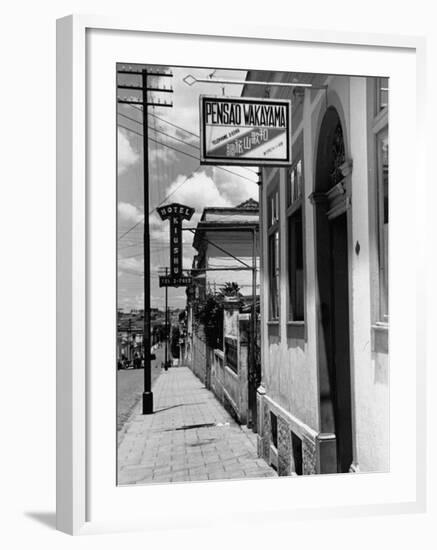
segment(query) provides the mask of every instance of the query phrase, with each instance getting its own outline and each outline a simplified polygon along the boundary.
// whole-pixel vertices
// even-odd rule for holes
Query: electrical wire
[[[153,142],[168,148],[182,154],[192,158],[198,161],[201,160],[196,156],[192,155],[189,153],[183,151],[161,141],[159,141],[153,138],[149,137],[149,140]],[[232,174],[248,181],[256,184],[257,182],[241,174],[239,174],[223,167],[224,166],[215,166],[217,168]],[[121,124],[117,125],[126,130],[142,136],[142,133],[139,132]]]
[[[200,165],[198,168],[197,168],[188,176],[170,193],[157,205],[149,212],[149,216],[150,215],[162,204],[166,201],[184,185],[201,167]],[[141,223],[143,223],[144,219],[144,215],[143,218],[139,221],[133,226],[122,234],[119,238],[119,240],[120,240],[129,233]]]
[[[155,127],[153,127],[149,125],[148,128],[153,131],[157,133],[161,134],[167,137],[175,140],[189,147],[191,147],[196,150],[198,150],[201,148],[197,145],[194,145],[183,140],[177,137],[167,133]],[[118,113],[118,115],[138,124],[142,124],[142,122],[137,120],[122,113]]]
[[[158,115],[149,112],[148,115],[153,117],[176,128],[189,134],[200,139],[200,136],[186,129],[158,116]],[[142,108],[138,106],[135,105],[131,105],[132,107],[141,112],[142,112]]]
[[[195,137],[200,140],[200,135],[192,132],[165,119],[153,113],[148,112],[148,115],[154,117],[159,120],[174,127]],[[243,167],[243,169],[247,170],[257,175],[257,171],[252,169],[248,167]],[[142,112],[142,108],[135,105],[129,105],[132,107],[141,112]],[[138,121],[137,122],[141,124],[143,123],[139,121]],[[127,115],[122,115],[125,116]]]

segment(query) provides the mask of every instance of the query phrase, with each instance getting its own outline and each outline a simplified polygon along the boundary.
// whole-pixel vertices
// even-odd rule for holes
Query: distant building
[[[128,312],[118,309],[117,314],[117,359],[124,357],[130,362],[136,353],[140,354],[144,353],[143,346],[144,318],[144,309],[133,309]],[[164,313],[154,307],[151,311],[151,343],[152,345],[162,338],[164,323]]]
[[[204,209],[193,239],[193,247],[198,251],[193,261],[192,272],[197,281],[204,277],[204,283],[199,284],[199,288],[205,291],[218,292],[226,282],[237,282],[242,295],[252,295],[252,273],[253,257],[258,258],[259,254],[258,246],[259,208],[258,202],[253,199],[249,199],[235,207],[208,207]],[[257,280],[256,288],[258,293],[259,281]]]
[[[208,207],[204,209],[193,239],[193,246],[198,252],[194,258],[192,268],[193,286],[187,290],[187,307],[185,359],[195,373],[208,387],[210,380],[212,356],[215,347],[221,348],[222,333],[217,335],[217,345],[207,344],[202,327],[195,321],[196,311],[209,295],[218,294],[227,283],[237,283],[244,302],[250,302],[259,292],[259,276],[258,269],[259,247],[258,231],[259,227],[259,206],[257,201],[249,199],[235,207]],[[253,280],[252,265],[256,267],[256,276]]]

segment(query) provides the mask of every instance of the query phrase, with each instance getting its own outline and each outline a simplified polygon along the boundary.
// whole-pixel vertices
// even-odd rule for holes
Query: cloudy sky
[[[149,214],[151,261],[151,305],[162,309],[164,305],[164,289],[160,289],[158,281],[159,273],[169,266],[169,223],[161,220],[155,209],[158,205],[176,202],[195,208],[195,216],[184,226],[195,227],[205,206],[235,206],[251,197],[258,199],[258,188],[254,171],[246,167],[221,167],[199,166],[199,94],[241,96],[242,85],[206,83],[189,86],[182,81],[188,74],[200,78],[244,80],[247,73],[241,71],[183,68],[170,68],[174,78],[150,78],[149,85],[163,87],[172,85],[174,94],[155,94],[155,99],[172,100],[173,108],[149,107],[149,143],[150,209]],[[142,253],[143,205],[142,111],[137,107],[118,103],[118,306],[126,310],[143,307],[143,257]],[[190,268],[195,251],[192,247],[192,233],[184,230],[184,268]],[[183,307],[185,303],[185,288],[169,288],[169,307]],[[140,84],[140,78],[127,75],[118,75],[119,84]],[[136,92],[120,89],[118,96],[136,99]],[[131,66],[135,71],[143,67]],[[129,67],[119,65],[118,69]]]

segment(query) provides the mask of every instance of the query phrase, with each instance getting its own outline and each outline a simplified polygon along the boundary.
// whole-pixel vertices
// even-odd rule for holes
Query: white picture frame
[[[96,481],[96,454],[92,450],[96,443],[104,450],[111,438],[112,406],[114,379],[103,382],[105,396],[97,406],[95,398],[96,363],[93,348],[94,338],[105,339],[115,331],[111,318],[105,323],[106,331],[94,330],[100,302],[94,297],[95,281],[102,274],[95,271],[95,252],[106,236],[96,229],[96,198],[102,189],[92,185],[102,161],[92,147],[96,134],[95,125],[90,124],[98,90],[90,88],[95,60],[89,58],[102,51],[102,40],[120,53],[120,61],[181,65],[183,51],[160,50],[158,55],[138,48],[142,38],[162,43],[183,40],[188,53],[190,41],[218,41],[235,45],[237,67],[249,45],[275,52],[288,47],[329,49],[331,59],[343,50],[345,74],[368,74],[366,68],[357,63],[352,71],[350,53],[360,51],[365,55],[375,51],[408,57],[405,67],[410,79],[406,84],[407,91],[415,100],[405,122],[413,132],[417,162],[414,168],[414,196],[424,190],[424,123],[425,114],[421,97],[425,76],[425,40],[419,37],[323,32],[284,28],[234,27],[230,30],[193,22],[183,27],[94,16],[73,15],[57,21],[57,374],[57,529],[70,534],[156,528],[182,525],[203,526],[210,521],[203,512],[201,503],[211,494],[210,515],[219,521],[222,504],[228,501],[227,515],[234,516],[230,494],[239,495],[244,511],[240,521],[268,520],[277,517],[304,518],[423,511],[426,503],[425,428],[425,382],[424,333],[418,330],[417,316],[424,311],[422,253],[419,246],[413,253],[415,264],[405,276],[414,284],[417,294],[406,306],[413,317],[406,333],[401,326],[392,327],[397,341],[413,333],[405,348],[391,354],[392,361],[403,357],[403,388],[413,383],[405,378],[411,371],[415,389],[411,400],[408,467],[403,486],[396,491],[395,474],[389,473],[382,495],[362,499],[360,494],[372,486],[373,473],[360,476],[317,476],[313,478],[185,484],[135,488],[105,488]],[[109,188],[108,197],[99,195],[102,227],[111,227],[115,197]],[[190,517],[170,506],[164,519],[158,516],[160,497],[165,502],[188,502],[198,512]],[[99,103],[115,128],[114,88],[107,97],[99,97]],[[105,267],[116,259],[110,238],[100,252]],[[291,483],[308,496],[297,506],[287,495]],[[205,65],[205,52],[195,51],[185,58],[185,64]],[[133,511],[146,493],[156,505]],[[111,449],[107,464],[100,463],[102,471],[116,473]],[[395,391],[392,396],[391,415],[402,412]],[[413,239],[423,230],[423,222],[414,215]],[[110,294],[108,308],[115,304],[114,285],[108,283],[104,290]],[[276,495],[275,506],[269,506],[265,498],[257,498],[261,486],[262,494]],[[115,181],[116,157],[106,167],[111,181]],[[133,507],[121,515],[113,498]],[[110,146],[111,134],[107,146],[102,144],[102,153],[115,152],[115,142]],[[399,171],[401,160],[394,155],[395,174]],[[345,498],[335,503],[337,487]],[[210,54],[211,66],[216,66],[216,52]],[[399,195],[399,209],[409,203]],[[110,47],[105,62],[112,66]],[[104,501],[109,505],[91,513]],[[284,69],[280,59],[273,60]],[[307,72],[315,72],[313,64]]]

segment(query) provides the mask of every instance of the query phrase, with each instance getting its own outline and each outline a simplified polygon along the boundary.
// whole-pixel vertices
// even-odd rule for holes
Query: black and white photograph
[[[389,78],[209,67],[189,67],[120,63],[116,64],[117,108],[117,363],[113,366],[117,382],[117,484],[121,486],[296,476],[389,472],[389,256]]]
[[[436,441],[437,292],[435,138],[437,123],[437,41],[433,3],[419,0],[404,10],[393,0],[292,2],[285,0],[207,3],[194,0],[158,2],[98,0],[18,1],[4,5],[2,35],[5,80],[2,119],[3,340],[2,373],[2,547],[7,549],[91,549],[228,550],[303,547],[307,550],[427,549],[437,545]]]

